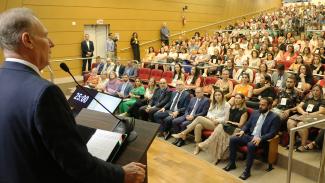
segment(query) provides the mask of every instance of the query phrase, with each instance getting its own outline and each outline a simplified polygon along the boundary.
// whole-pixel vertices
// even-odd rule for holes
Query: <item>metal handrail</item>
[[[295,132],[299,131],[299,130],[307,128],[314,127],[320,124],[325,124],[325,119],[322,119],[317,121],[305,124],[304,125],[293,128],[290,131],[290,138],[288,160],[288,165],[287,178],[286,182],[288,183],[292,182],[291,181],[292,164],[293,154],[294,136]],[[320,168],[319,172],[318,179],[317,183],[322,183],[324,178],[324,168],[325,150],[325,139],[323,142],[323,148],[321,157]],[[325,137],[325,134],[324,135]]]
[[[251,13],[246,14],[239,16],[228,19],[213,23],[198,27],[184,31],[178,33],[172,34],[168,37],[172,37],[188,33],[188,32],[192,32],[198,30],[208,27],[214,26],[220,24],[231,21],[248,16],[250,16],[256,14],[261,13],[272,10],[273,10],[278,8],[270,8],[262,11],[258,11]],[[139,44],[139,46],[141,46],[149,44],[155,42],[160,41],[160,39],[155,39],[150,41],[149,41]],[[120,49],[120,51],[124,51],[129,49],[132,47],[128,47],[126,48]]]

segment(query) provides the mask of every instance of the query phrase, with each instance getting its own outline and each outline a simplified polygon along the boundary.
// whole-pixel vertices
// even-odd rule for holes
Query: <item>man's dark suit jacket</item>
[[[113,71],[117,73],[117,71],[120,78],[123,74],[125,69],[125,66],[124,65],[120,65],[120,67],[118,71],[115,69],[117,69],[117,65],[115,65]]]
[[[179,102],[177,104],[177,110],[181,116],[182,115],[183,115],[190,101],[190,96],[189,92],[185,90],[186,91],[183,91],[179,99]],[[173,92],[169,101],[164,107],[166,110],[172,110],[170,109],[174,99],[176,96],[177,92]]]
[[[161,108],[167,104],[170,99],[172,92],[167,88],[163,90],[159,88],[157,88],[154,92],[153,96],[149,103],[150,106],[154,107],[154,106],[158,108]]]
[[[69,106],[64,95],[57,86],[42,78],[33,70],[27,66],[19,63],[5,61],[0,68],[0,145],[0,183],[20,183],[24,182],[33,183],[49,183],[94,182],[109,183],[123,182],[124,173],[120,166],[111,164],[96,158],[91,155],[87,150],[86,144],[77,131],[76,127],[76,123]]]
[[[82,56],[82,57],[87,57],[87,56],[86,56],[87,52],[92,52],[90,56],[89,55],[88,57],[92,57],[93,56],[94,48],[93,41],[89,41],[89,49],[86,42],[85,40],[81,42]]]
[[[209,108],[210,103],[208,98],[204,97],[198,102],[197,106],[198,105],[197,109],[195,113],[193,115],[194,118],[198,116],[206,116]],[[190,100],[190,102],[187,108],[186,109],[184,116],[185,115],[190,115],[198,98],[194,97]]]
[[[278,131],[280,127],[281,122],[280,118],[276,114],[271,111],[270,110],[266,117],[261,130],[261,142],[264,142],[274,137]],[[249,119],[243,127],[242,130],[246,133],[244,134],[252,135],[253,132],[259,117],[261,113],[257,110],[255,110]]]

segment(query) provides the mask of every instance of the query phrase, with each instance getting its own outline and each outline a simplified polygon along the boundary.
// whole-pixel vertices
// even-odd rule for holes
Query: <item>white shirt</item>
[[[254,136],[261,137],[261,135],[262,127],[265,121],[267,114],[268,116],[269,111],[267,111],[267,112],[263,114],[264,113],[261,113],[258,119],[252,134]]]
[[[6,58],[5,61],[12,62],[14,62],[22,64],[27,66],[31,68],[37,73],[38,73],[39,76],[40,74],[40,72],[38,68],[33,64],[27,61],[21,59],[13,58]]]
[[[208,113],[207,112],[207,117],[217,121],[220,123],[224,123],[224,122],[229,120],[229,115],[231,106],[230,105],[228,102],[226,102],[220,107],[217,106],[217,105],[213,108],[210,107]]]

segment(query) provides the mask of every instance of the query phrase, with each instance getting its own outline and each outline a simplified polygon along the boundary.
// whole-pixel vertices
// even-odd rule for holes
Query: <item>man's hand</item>
[[[164,112],[165,110],[165,108],[161,108],[161,109],[157,111],[159,112]]]
[[[255,135],[251,142],[257,146],[258,146],[261,140],[261,138],[256,136]]]
[[[187,115],[186,118],[187,121],[191,121],[195,118],[191,115]]]
[[[241,132],[235,133],[236,136],[241,137],[244,133],[244,131],[239,131]]]
[[[177,111],[173,112],[172,111],[171,115],[174,119],[175,118],[178,116],[179,112]]]
[[[124,183],[142,183],[144,181],[145,175],[145,167],[147,166],[140,163],[132,162],[122,167],[124,171]]]

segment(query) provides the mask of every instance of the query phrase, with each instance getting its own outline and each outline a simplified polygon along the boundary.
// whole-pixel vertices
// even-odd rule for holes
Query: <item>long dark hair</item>
[[[310,66],[307,64],[302,64],[301,66],[300,64],[297,75],[299,78],[300,73],[301,75],[300,69],[303,65],[306,69],[306,73],[305,76],[306,74],[305,78],[312,78],[312,72]]]
[[[193,68],[192,66],[192,70],[194,67],[195,70],[193,78],[191,82],[191,84],[194,84],[198,78],[199,76],[199,71],[197,67],[195,65]]]
[[[181,64],[177,63],[177,64],[175,64],[174,74],[174,78],[177,73],[178,75],[178,80],[181,79],[182,72],[182,68]],[[180,67],[180,71],[178,74],[176,71],[176,65],[178,65]]]

